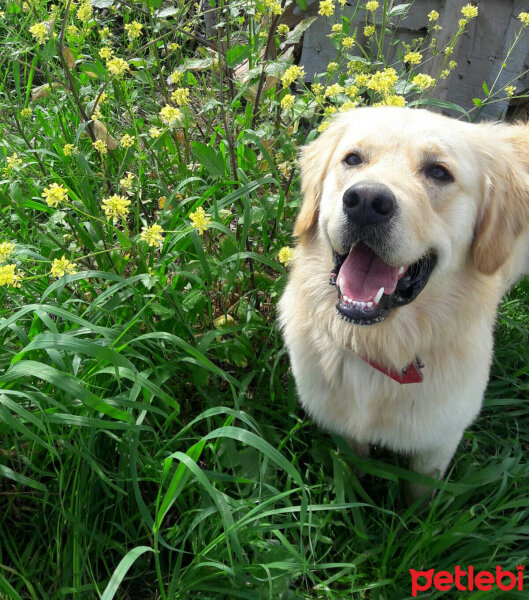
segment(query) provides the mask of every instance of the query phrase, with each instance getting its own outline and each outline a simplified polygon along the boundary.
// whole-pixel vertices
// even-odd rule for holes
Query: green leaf
[[[391,9],[387,14],[388,18],[404,15],[407,13],[412,4],[413,3],[406,3],[401,5],[393,6]]]
[[[114,597],[123,579],[134,562],[142,555],[147,552],[153,552],[153,548],[146,546],[139,546],[129,551],[121,560],[115,570],[108,584],[101,597],[101,600],[112,600]]]
[[[206,171],[213,177],[219,178],[224,176],[225,172],[225,162],[220,151],[200,142],[192,142],[191,145],[192,153],[203,166]]]
[[[226,62],[229,67],[232,68],[236,66],[248,58],[250,53],[249,46],[235,46],[226,51]]]
[[[284,41],[281,43],[280,48],[282,49],[289,45],[296,44],[300,42],[301,38],[306,30],[311,26],[313,22],[317,20],[317,17],[311,17],[301,21],[301,22],[297,24],[293,30],[288,33]]]

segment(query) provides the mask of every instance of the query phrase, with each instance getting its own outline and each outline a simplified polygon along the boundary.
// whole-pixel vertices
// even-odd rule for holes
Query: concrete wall
[[[484,98],[483,82],[487,83],[490,89],[497,77],[494,91],[506,85],[516,85],[516,94],[522,93],[529,88],[529,76],[526,72],[529,68],[529,28],[523,33],[519,42],[511,54],[505,68],[500,69],[521,25],[517,17],[520,12],[529,10],[527,0],[475,0],[471,3],[479,7],[479,14],[467,27],[467,32],[461,37],[452,57],[459,65],[447,80],[440,81],[434,93],[435,97],[456,103],[468,110],[474,106],[473,98]],[[399,40],[408,41],[425,35],[428,22],[427,14],[433,9],[440,13],[439,24],[443,27],[437,36],[440,44],[452,38],[458,27],[461,7],[468,4],[469,0],[414,0],[405,19],[397,23],[397,36]],[[336,1],[336,15],[330,18],[319,17],[305,34],[300,65],[304,65],[308,82],[314,74],[325,71],[326,66],[336,55],[332,42],[328,37],[332,24],[340,21],[340,6]],[[509,102],[502,93],[502,100],[490,104],[481,111],[480,119],[500,119],[505,117]],[[312,16],[318,13],[319,0],[308,0],[307,11],[293,10],[296,17]],[[359,33],[358,39],[361,41],[366,12],[360,9],[355,20]],[[437,64],[435,59],[420,69],[430,74],[437,72]],[[380,27],[381,15],[380,8],[377,15],[377,22]],[[407,3],[402,0],[395,0],[394,5]],[[351,9],[345,6],[344,13]],[[350,0],[355,6],[357,0]]]

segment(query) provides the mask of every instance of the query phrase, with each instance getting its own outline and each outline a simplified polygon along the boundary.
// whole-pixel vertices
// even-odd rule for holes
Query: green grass
[[[280,249],[292,243],[292,225],[300,201],[296,154],[333,107],[349,102],[344,94],[325,99],[298,80],[297,86],[265,85],[267,73],[280,79],[290,64],[288,42],[299,38],[302,30],[276,35],[278,22],[259,4],[263,19],[253,18],[247,1],[211,11],[221,24],[210,32],[192,3],[96,3],[92,19],[83,26],[74,7],[66,21],[62,3],[55,14],[54,37],[39,45],[28,28],[50,18],[51,5],[37,0],[26,10],[10,0],[0,21],[0,223],[0,241],[15,244],[0,266],[15,265],[21,284],[0,286],[0,599],[48,599],[339,599],[400,600],[412,596],[409,569],[453,569],[455,565],[510,569],[527,562],[529,527],[529,404],[529,284],[522,281],[503,303],[498,321],[496,354],[483,413],[465,435],[448,475],[427,510],[408,509],[403,498],[403,482],[417,477],[407,470],[405,459],[379,450],[368,460],[355,459],[343,441],[317,429],[301,410],[275,315],[275,304],[285,284],[288,269],[277,260]],[[126,134],[136,137],[131,148],[113,148],[101,157],[92,144],[98,135],[89,118],[102,91],[107,94],[99,119],[118,142]],[[177,87],[190,87],[190,101],[173,127],[167,127],[158,115],[176,87],[166,80],[176,69],[183,74]],[[376,42],[368,42],[354,68],[367,75],[389,67],[382,52],[385,34],[378,32]],[[98,31],[108,26],[115,55],[128,60],[132,71],[120,79],[109,76]],[[437,102],[411,83],[414,71],[395,63],[398,80],[391,92],[413,102]],[[102,200],[116,194],[130,200],[129,213],[113,221],[102,212]],[[354,84],[355,72],[347,74],[349,55],[336,40],[341,86]],[[49,207],[41,193],[54,182],[67,190],[68,200]],[[163,228],[164,241],[149,247],[139,233],[155,223]],[[381,92],[363,86],[355,100],[362,105],[388,100]],[[53,261],[63,257],[75,263],[74,272],[58,278],[51,273]],[[406,15],[381,2],[390,32]],[[202,235],[191,223],[199,206],[211,219]],[[144,25],[140,39],[129,41],[124,27],[135,19]],[[249,79],[233,78],[233,70],[249,58]],[[281,109],[280,101],[297,87],[293,109]],[[75,68],[59,58],[66,45],[76,60]],[[129,190],[119,182],[129,172],[135,177]],[[368,474],[361,482],[353,473],[357,464]],[[495,592],[473,592],[468,598],[494,597]],[[80,152],[67,156],[64,144],[75,144]],[[450,593],[432,592],[422,597],[447,598]],[[332,72],[321,75],[322,85],[332,81]],[[148,133],[152,126],[162,130],[157,138]],[[267,63],[258,58],[267,43]],[[509,598],[524,598],[524,592],[510,592]]]

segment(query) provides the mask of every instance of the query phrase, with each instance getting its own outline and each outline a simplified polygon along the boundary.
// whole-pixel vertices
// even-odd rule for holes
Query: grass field
[[[368,31],[366,44],[347,18],[334,33],[338,58],[314,87],[303,84],[303,73],[292,66],[296,46],[310,20],[289,31],[279,23],[282,6],[276,1],[219,3],[220,8],[197,9],[193,2],[85,2],[5,1],[0,14],[0,397],[0,599],[22,599],[344,599],[399,600],[411,597],[410,569],[501,568],[511,570],[529,561],[529,282],[520,282],[501,306],[492,376],[481,416],[465,435],[448,475],[430,506],[423,512],[406,508],[402,483],[413,478],[404,458],[379,450],[361,463],[341,440],[317,429],[301,410],[276,320],[275,305],[287,278],[293,220],[300,202],[296,154],[333,112],[363,104],[432,103],[436,82],[452,73],[449,54],[422,41],[401,51],[399,64],[388,64],[383,54],[385,30]],[[527,598],[527,592],[429,592],[419,598]],[[388,32],[406,15],[386,2],[379,2]],[[424,56],[439,61],[438,77],[416,79]],[[354,1],[351,12],[365,11],[366,28],[373,26],[375,12]],[[359,481],[352,470],[359,463],[368,476]],[[488,86],[487,100],[506,93]]]

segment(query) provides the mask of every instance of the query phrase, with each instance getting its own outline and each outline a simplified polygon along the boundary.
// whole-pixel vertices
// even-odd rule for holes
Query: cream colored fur
[[[304,201],[295,226],[298,243],[290,279],[279,305],[282,327],[302,405],[319,424],[349,439],[354,447],[364,449],[372,442],[411,455],[411,467],[420,473],[433,477],[444,474],[464,431],[478,415],[489,376],[493,345],[493,330],[499,301],[511,285],[529,269],[529,128],[499,124],[469,124],[422,110],[380,107],[357,109],[339,116],[327,131],[303,150],[301,160]],[[345,215],[341,204],[344,191],[360,179],[382,183],[392,190],[399,206],[398,223],[389,242],[392,254],[391,264],[398,266],[414,262],[429,250],[435,250],[439,259],[425,288],[411,304],[393,309],[387,320],[370,326],[349,325],[336,314],[337,290],[329,285],[329,274],[333,267],[332,248],[343,254],[350,249],[341,247]],[[361,356],[399,372],[418,356],[425,365],[423,383],[401,385],[367,364]],[[422,168],[431,159],[447,167],[454,177],[454,183],[441,184],[426,177]],[[360,152],[365,159],[360,166],[347,167],[342,160],[351,151]],[[416,485],[411,492],[415,498],[425,491]]]

